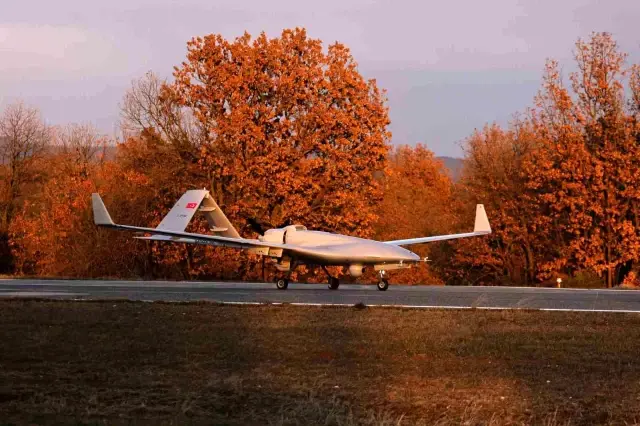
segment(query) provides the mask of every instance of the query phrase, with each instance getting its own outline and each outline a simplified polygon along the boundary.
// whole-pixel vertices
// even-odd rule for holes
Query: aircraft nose
[[[403,259],[403,260],[408,261],[417,261],[422,260],[420,256],[406,249],[398,247],[401,251]]]
[[[416,261],[421,260],[420,256],[412,252],[409,252],[410,255],[410,259],[408,260],[414,260]]]

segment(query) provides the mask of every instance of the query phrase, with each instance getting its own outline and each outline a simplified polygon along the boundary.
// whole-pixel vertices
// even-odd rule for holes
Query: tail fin
[[[189,190],[183,194],[181,198],[176,203],[169,212],[162,220],[156,229],[162,230],[179,231],[184,231],[194,215],[198,210],[202,201],[208,194],[208,190]]]
[[[210,231],[217,235],[232,238],[241,238],[239,234],[210,195],[208,190],[191,190],[186,192],[179,200],[161,222],[156,229],[175,231],[184,231],[196,212],[202,213],[205,217],[210,227]],[[146,239],[159,240],[165,240],[169,237],[155,235],[157,236],[145,237]]]
[[[184,193],[183,195],[155,229],[160,231],[183,232],[197,211],[203,213],[210,227],[210,231],[215,233],[215,235],[230,238],[241,239],[240,235],[230,222],[210,195],[206,189],[201,190],[190,190]],[[99,194],[95,193],[92,196],[92,203],[95,225],[134,230],[135,227],[120,225],[116,225],[112,220]],[[136,228],[148,232],[153,230],[149,228]],[[153,239],[164,240],[165,238],[151,237],[147,239]]]

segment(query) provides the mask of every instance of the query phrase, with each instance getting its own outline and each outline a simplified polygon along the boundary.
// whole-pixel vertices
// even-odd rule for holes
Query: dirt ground
[[[0,300],[0,424],[175,424],[288,425],[537,424],[634,424],[640,420],[640,315],[622,314],[514,311],[373,309],[276,306],[223,306],[205,303],[183,304],[116,302],[81,302]]]

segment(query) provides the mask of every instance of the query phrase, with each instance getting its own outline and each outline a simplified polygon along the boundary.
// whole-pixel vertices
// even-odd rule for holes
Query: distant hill
[[[454,157],[444,156],[435,157],[440,160],[444,163],[445,167],[448,171],[453,181],[457,181],[460,178],[463,164],[463,159]],[[107,146],[105,154],[107,159],[114,159],[116,154],[116,146],[110,145],[112,146]]]
[[[463,163],[463,159],[445,156],[435,157],[443,162],[445,166],[448,170],[453,181],[457,181],[461,175]]]

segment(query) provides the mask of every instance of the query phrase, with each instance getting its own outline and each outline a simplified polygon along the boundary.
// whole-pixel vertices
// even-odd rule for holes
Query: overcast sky
[[[306,27],[310,36],[328,43],[339,41],[350,47],[362,73],[388,91],[394,144],[424,142],[439,155],[461,156],[459,142],[486,122],[507,123],[514,112],[527,108],[538,89],[545,58],[552,57],[559,60],[570,70],[573,45],[578,37],[588,36],[591,31],[611,31],[621,46],[636,62],[640,62],[640,0],[418,0],[413,1],[335,0],[312,1],[296,0],[112,0],[100,2],[85,0],[24,0],[12,2],[0,0],[0,107],[19,98],[40,108],[49,123],[90,122],[109,134],[115,134],[118,120],[118,105],[131,80],[151,70],[164,77],[170,77],[172,68],[184,59],[186,43],[192,36],[219,33],[231,40],[246,31],[254,35],[264,30],[268,36],[278,36],[283,28]]]

